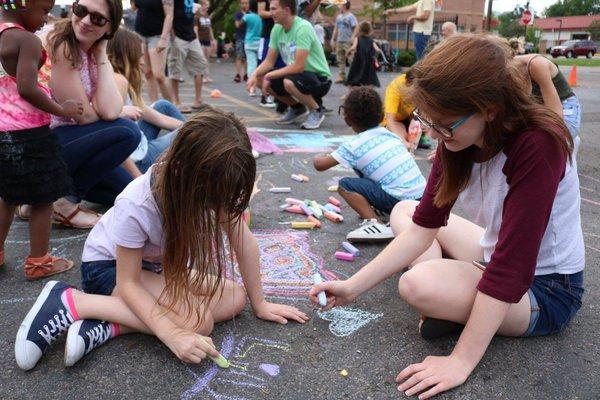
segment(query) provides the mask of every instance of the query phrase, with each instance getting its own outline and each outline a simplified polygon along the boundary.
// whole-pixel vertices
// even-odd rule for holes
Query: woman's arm
[[[563,110],[561,101],[552,80],[552,76],[549,65],[555,66],[543,57],[535,57],[530,63],[530,77],[536,82],[540,88],[544,104],[555,112],[559,117],[563,118]]]
[[[117,119],[121,113],[124,105],[115,81],[114,72],[106,51],[108,40],[102,40],[94,46],[94,56],[97,64],[98,74],[96,90],[92,98],[92,104],[99,118],[104,121],[111,121]]]
[[[164,20],[161,34],[160,39],[156,47],[157,54],[163,51],[167,48],[167,44],[170,37],[171,31],[173,27],[174,11],[173,0],[162,0],[163,9],[165,16]]]
[[[142,110],[142,115],[141,119],[155,126],[169,131],[173,131],[181,127],[184,122],[172,117],[163,114],[148,106],[144,106]]]
[[[410,264],[430,247],[439,229],[427,229],[412,223],[409,227],[396,236],[394,240],[376,257],[346,281],[329,281],[313,286],[308,294],[313,303],[318,304],[317,294],[323,290],[328,294],[328,305],[323,309],[328,310],[335,306],[339,306],[351,303],[361,294],[369,290]]]
[[[386,113],[385,117],[387,129],[394,133],[402,139],[405,145],[408,145],[407,137],[408,133],[406,127],[402,121],[397,121],[395,118],[395,113]]]
[[[57,48],[52,67],[52,72],[50,80],[50,87],[54,98],[55,98],[59,104],[71,99],[83,105],[83,115],[72,117],[78,125],[83,125],[99,121],[100,117],[90,102],[87,97],[81,81],[80,71],[72,66],[72,63],[64,57],[64,51],[65,45],[63,43]]]

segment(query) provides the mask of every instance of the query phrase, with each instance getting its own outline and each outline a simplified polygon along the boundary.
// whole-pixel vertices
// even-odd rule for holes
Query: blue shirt
[[[261,37],[262,29],[262,20],[258,14],[249,12],[242,17],[246,27],[245,42],[248,43],[260,41]]]
[[[342,165],[358,170],[367,178],[379,184],[385,192],[399,200],[418,199],[422,197],[426,185],[426,181],[412,156],[406,148],[402,140],[396,135],[384,127],[377,127],[360,133],[357,137],[341,145],[338,149],[331,153],[332,157]]]

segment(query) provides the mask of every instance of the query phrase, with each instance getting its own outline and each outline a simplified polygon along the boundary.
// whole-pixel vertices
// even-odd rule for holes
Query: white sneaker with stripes
[[[362,222],[359,228],[347,234],[346,239],[351,242],[384,242],[392,240],[394,238],[394,234],[391,228],[387,225],[381,223],[374,219],[367,219]]]

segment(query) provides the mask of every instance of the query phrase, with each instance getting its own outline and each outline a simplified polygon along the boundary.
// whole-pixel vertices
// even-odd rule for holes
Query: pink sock
[[[120,325],[116,323],[111,323],[112,327],[112,336],[113,338],[119,336],[120,334]]]
[[[73,288],[68,288],[62,293],[61,298],[63,304],[67,309],[70,313],[75,321],[80,320],[80,318],[75,307],[75,304],[73,298]]]

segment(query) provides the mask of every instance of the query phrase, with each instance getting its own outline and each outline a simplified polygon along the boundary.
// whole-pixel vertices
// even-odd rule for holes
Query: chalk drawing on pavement
[[[345,337],[350,335],[371,322],[383,317],[383,313],[373,313],[353,308],[337,307],[329,311],[318,311],[317,315],[324,320],[330,321],[329,328],[332,334],[338,337]]]

